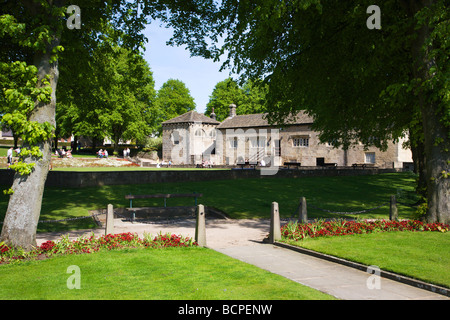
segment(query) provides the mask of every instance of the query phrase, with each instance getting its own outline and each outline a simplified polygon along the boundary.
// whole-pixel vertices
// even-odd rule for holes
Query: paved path
[[[233,220],[211,219],[206,222],[207,245],[208,247],[231,257],[283,276],[297,282],[345,300],[450,300],[448,297],[385,278],[380,278],[380,289],[368,289],[367,282],[372,275],[366,272],[276,246],[270,244],[266,244],[262,241],[268,234],[270,222],[266,220]],[[155,235],[160,232],[164,233],[169,232],[186,236],[195,237],[195,223],[193,219],[179,222],[175,224],[163,224],[125,223],[116,218],[114,233],[130,232],[137,233],[141,236],[145,233]],[[49,239],[58,240],[62,234],[44,234],[38,234],[38,244]],[[93,232],[85,230],[68,234],[74,238]],[[104,229],[96,229],[94,233],[98,236],[104,233]]]
[[[285,277],[297,282],[345,300],[450,300],[447,297],[408,285],[384,278],[380,278],[380,284],[379,288],[369,289],[367,285],[368,280],[372,275],[368,273],[355,269],[287,249],[278,247],[270,244],[260,244],[252,247],[244,246],[239,246],[224,248],[218,248],[216,250],[232,257]]]

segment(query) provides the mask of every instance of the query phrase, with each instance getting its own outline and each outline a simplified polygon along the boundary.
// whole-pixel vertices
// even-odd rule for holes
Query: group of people
[[[163,159],[162,163],[159,162],[159,158],[157,161],[156,167],[159,168],[163,166],[167,166],[167,168],[172,167],[172,162],[170,160],[167,162],[166,163]]]
[[[61,148],[63,149],[58,149],[55,151],[55,155],[61,157],[59,158],[64,158],[64,157],[68,158],[72,158],[72,155],[71,150],[67,150],[67,152],[65,148]]]
[[[211,163],[207,160],[203,160],[202,163],[202,167],[205,168],[212,168],[212,163]]]
[[[108,158],[109,155],[107,150],[100,149],[97,153],[97,156],[100,158]]]
[[[100,149],[97,153],[97,156],[100,158],[108,158],[109,155],[107,150]],[[128,147],[123,149],[123,157],[125,158],[130,156],[130,149]]]
[[[130,150],[128,147],[123,149],[123,154],[124,158],[129,157],[130,155]]]

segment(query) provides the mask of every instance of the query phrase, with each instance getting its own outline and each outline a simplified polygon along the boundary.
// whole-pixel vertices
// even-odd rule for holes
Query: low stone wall
[[[167,170],[162,169],[158,171],[122,171],[100,172],[80,172],[50,171],[46,182],[46,186],[51,187],[70,187],[75,188],[112,185],[142,184],[153,183],[196,181],[227,180],[234,179],[257,178],[295,178],[308,177],[331,176],[346,176],[369,175],[384,173],[391,173],[404,171],[401,169],[356,169],[348,168],[342,169],[338,168],[334,169],[292,169],[294,170],[281,169],[274,175],[261,175],[260,170],[246,169],[222,170],[209,169],[189,171]],[[0,185],[9,187],[12,185],[14,173],[12,170],[0,170]]]

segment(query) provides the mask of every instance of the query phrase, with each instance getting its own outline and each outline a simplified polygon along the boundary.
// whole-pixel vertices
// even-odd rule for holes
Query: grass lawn
[[[450,288],[450,274],[449,270],[450,262],[450,232],[443,233],[437,232],[391,232],[316,238],[307,238],[298,242],[286,241],[287,243],[300,246],[309,249],[367,265],[375,265],[382,269]]]
[[[117,207],[128,207],[130,202],[123,197],[127,194],[181,193],[203,193],[199,203],[220,209],[230,217],[238,219],[257,218],[270,218],[271,203],[275,201],[279,203],[281,218],[296,217],[300,197],[305,196],[309,204],[313,204],[321,208],[338,211],[351,212],[374,207],[387,202],[392,194],[402,194],[404,202],[411,203],[415,202],[414,183],[415,176],[408,173],[396,173],[354,177],[327,177],[287,178],[267,178],[168,183],[137,185],[124,185],[83,188],[45,188],[40,220],[59,220],[67,218],[89,216],[89,210],[104,208],[110,203]],[[348,217],[374,218],[389,219],[389,205],[364,214],[342,216],[321,211],[308,206],[308,218],[325,218]],[[39,223],[38,232],[93,228],[95,225],[91,218],[66,222],[54,223]],[[133,207],[163,206],[163,199],[139,199],[133,201]],[[414,209],[399,204],[399,218],[413,218]],[[167,199],[168,206],[193,205],[193,199]],[[0,218],[2,220],[8,204],[8,197],[0,193]]]
[[[196,192],[204,194],[199,203],[219,209],[232,218],[270,218],[271,202],[279,202],[281,218],[296,217],[300,197],[305,196],[308,203],[328,210],[350,212],[375,207],[390,200],[390,195],[395,194],[404,196],[403,202],[410,203],[415,202],[414,184],[415,176],[408,173],[397,173],[352,177],[325,177],[285,178],[266,178],[168,183],[137,185],[122,185],[85,188],[45,188],[40,220],[58,220],[67,218],[89,216],[89,210],[104,208],[110,203],[117,207],[129,207],[129,202],[123,197],[127,194],[186,193]],[[308,218],[329,218],[344,217],[379,218],[385,219],[389,218],[389,205],[364,214],[344,216],[321,211],[308,206]],[[96,226],[91,219],[83,219],[58,223],[40,223],[37,232],[92,228]],[[139,199],[133,201],[133,207],[163,206],[163,199]],[[415,210],[410,207],[399,205],[399,218],[412,218]],[[167,199],[168,206],[193,205],[193,199]],[[7,207],[8,197],[0,193],[0,219],[2,219]]]
[[[4,299],[16,299],[20,300],[33,299],[59,299],[113,300],[142,299],[170,300],[326,300],[334,298],[315,290],[279,276],[205,248],[168,248],[164,249],[133,249],[114,251],[106,251],[88,254],[55,257],[47,260],[27,262],[19,265],[0,265],[0,296]],[[67,281],[72,274],[67,272],[67,268],[72,265],[80,267],[80,289],[67,289]]]
[[[85,255],[57,257],[48,260],[27,262],[17,265],[0,266],[0,294],[5,299],[212,299],[218,300],[231,299],[255,300],[262,299],[329,299],[330,297],[279,276],[240,262],[208,249],[198,248],[181,249],[111,251]],[[41,220],[61,219],[88,215],[90,209],[106,208],[108,202],[117,207],[126,207],[130,204],[123,197],[127,194],[141,194],[191,192],[203,193],[200,203],[218,208],[233,218],[270,218],[271,201],[279,202],[281,217],[295,217],[299,198],[305,196],[308,202],[322,208],[337,211],[357,211],[377,206],[388,201],[392,194],[402,196],[402,202],[412,203],[416,200],[414,192],[415,176],[408,173],[398,173],[369,176],[343,177],[269,178],[111,186],[78,189],[62,188],[46,188],[42,207]],[[449,264],[450,233],[424,232],[419,233],[399,232],[336,237],[304,240],[301,245],[311,249],[369,265],[376,265],[381,268],[450,287],[448,268]],[[95,226],[90,218],[62,223],[39,223],[38,232],[91,228]],[[68,290],[65,284],[69,276],[66,271],[70,265],[78,265],[81,271],[81,290]],[[389,206],[362,214],[358,217],[387,219],[389,215]],[[309,218],[357,217],[351,215],[344,216],[320,211],[308,206]],[[162,199],[156,200],[137,200],[133,202],[133,207],[162,206]],[[413,218],[414,209],[399,205],[399,218]],[[192,199],[168,199],[168,205],[192,205]],[[6,211],[8,197],[0,193],[0,220]]]

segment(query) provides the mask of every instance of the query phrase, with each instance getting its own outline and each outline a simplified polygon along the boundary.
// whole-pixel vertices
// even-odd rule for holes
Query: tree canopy
[[[188,0],[184,1],[168,0],[157,1],[143,0],[138,1],[116,0],[78,0],[69,2],[64,0],[2,0],[0,8],[0,51],[2,76],[0,79],[3,91],[0,97],[4,114],[2,118],[24,141],[20,161],[13,167],[16,171],[13,186],[9,191],[11,195],[2,229],[1,240],[12,246],[19,246],[27,249],[35,245],[35,235],[41,207],[42,196],[51,158],[51,140],[54,135],[56,123],[56,100],[58,80],[60,75],[59,60],[72,61],[76,67],[70,71],[74,77],[81,77],[87,74],[93,51],[101,44],[117,45],[125,49],[139,51],[146,40],[141,30],[155,18],[174,29],[178,44],[186,44],[190,48],[207,46],[206,38],[211,34],[208,21],[215,18],[211,11],[215,9],[213,0]],[[112,96],[116,105],[124,104],[118,96]],[[110,84],[120,86],[119,76]],[[68,12],[69,5],[77,10]],[[71,108],[77,105],[72,103]]]
[[[300,110],[306,110],[314,119],[314,129],[320,132],[322,141],[334,141],[336,146],[348,147],[352,144],[360,142],[385,148],[388,142],[408,134],[422,183],[425,187],[427,216],[430,221],[450,222],[449,186],[450,114],[450,63],[449,56],[450,12],[447,1],[441,0],[423,2],[406,0],[401,1],[391,0],[384,1],[379,7],[380,29],[368,28],[368,20],[372,23],[371,1],[345,2],[341,1],[305,0],[284,1],[280,0],[241,1],[223,0],[219,12],[217,32],[225,36],[222,51],[228,54],[225,66],[231,67],[235,73],[242,74],[243,79],[262,79],[268,86],[267,103],[271,121],[282,122]]]
[[[155,106],[159,111],[160,115],[159,120],[159,124],[164,121],[171,119],[177,116],[196,109],[196,105],[192,96],[191,95],[189,90],[183,82],[179,80],[175,79],[170,79],[165,82],[159,90],[158,90],[155,102]]]
[[[207,115],[211,115],[213,108],[217,121],[222,121],[228,117],[230,104],[235,104],[237,107],[236,114],[246,114],[263,113],[267,111],[266,100],[266,95],[267,89],[265,85],[260,82],[247,81],[241,87],[237,81],[230,78],[228,78],[218,83],[217,83],[211,95],[205,111]]]

